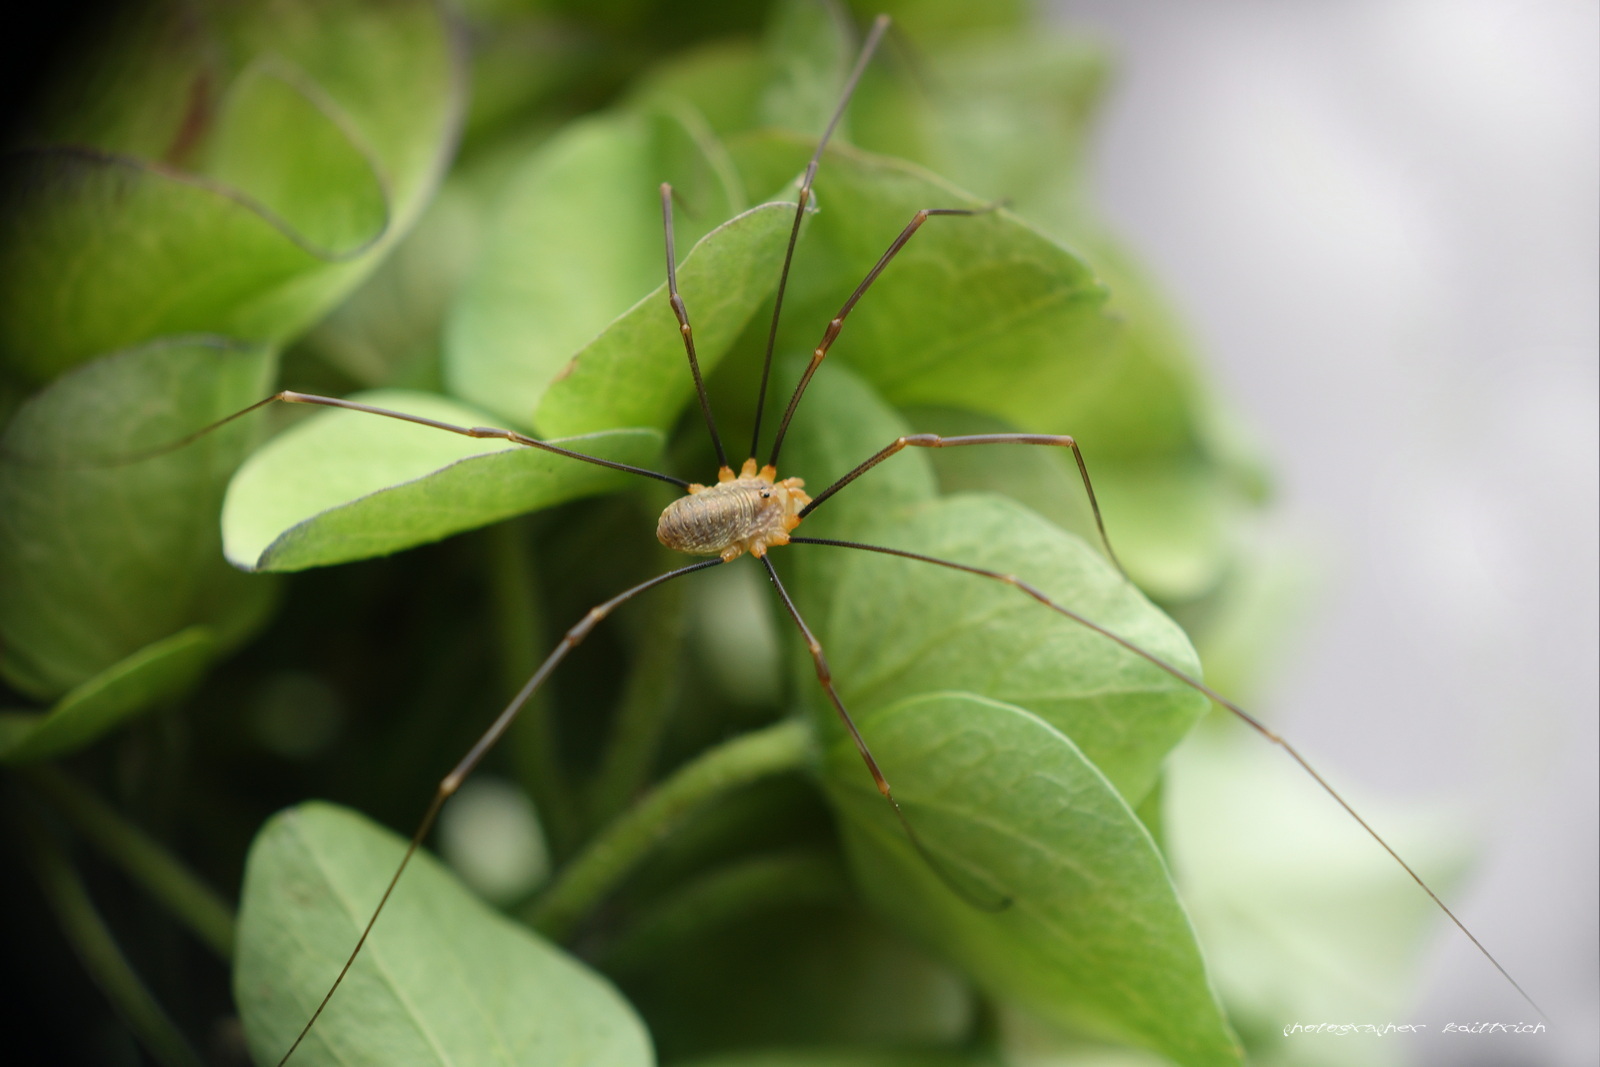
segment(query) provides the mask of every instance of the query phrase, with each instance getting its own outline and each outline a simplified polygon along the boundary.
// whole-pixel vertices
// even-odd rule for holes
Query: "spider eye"
[[[760,496],[764,499],[770,498],[772,494],[770,491],[762,491]]]

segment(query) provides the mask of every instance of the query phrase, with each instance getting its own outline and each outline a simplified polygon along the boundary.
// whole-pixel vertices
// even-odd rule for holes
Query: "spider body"
[[[771,465],[757,469],[756,459],[747,459],[737,477],[729,467],[720,468],[718,482],[710,486],[691,484],[686,495],[673,501],[662,513],[657,530],[658,541],[669,548],[692,555],[717,555],[727,562],[747,552],[760,559],[770,547],[789,543],[789,533],[801,522],[799,513],[812,499],[803,491],[804,481],[799,478],[776,480],[776,471]]]

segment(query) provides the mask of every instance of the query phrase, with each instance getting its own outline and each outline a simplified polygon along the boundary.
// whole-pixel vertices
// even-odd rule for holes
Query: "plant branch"
[[[686,586],[676,583],[658,592],[651,608],[651,616],[627,682],[591,794],[591,813],[596,824],[613,819],[648,781],[679,688],[685,626]]]
[[[557,877],[551,886],[523,914],[527,922],[553,939],[560,939],[675,829],[707,804],[757,780],[800,768],[811,751],[811,731],[801,719],[791,719],[734,739],[706,751],[672,775],[602,831]]]
[[[15,816],[38,882],[63,931],[86,970],[153,1058],[167,1067],[203,1067],[202,1062],[132,968],[95,907],[79,875],[48,830],[19,807]]]
[[[535,671],[547,642],[538,582],[526,539],[527,524],[514,521],[499,524],[487,530],[489,577],[501,686],[506,695],[515,694]],[[535,693],[512,731],[511,754],[520,779],[532,799],[553,856],[558,859],[572,855],[581,836],[580,814],[564,767],[559,757],[557,734],[548,693]]]
[[[608,969],[630,970],[678,945],[688,944],[699,934],[737,920],[785,906],[831,902],[847,898],[847,881],[836,857],[819,849],[808,848],[742,858],[699,877],[648,910],[613,942],[603,956]]]
[[[162,904],[225,963],[232,960],[235,935],[235,916],[223,898],[163,846],[69,776],[52,767],[43,765],[16,769],[20,778],[49,800],[73,827]]]

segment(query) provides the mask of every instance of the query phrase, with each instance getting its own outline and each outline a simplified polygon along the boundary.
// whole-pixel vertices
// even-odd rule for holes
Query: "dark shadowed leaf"
[[[148,646],[71,690],[47,713],[35,716],[7,715],[0,722],[0,763],[23,763],[58,757],[86,746],[127,719],[176,699],[189,689],[212,660],[216,643],[207,627],[192,627]]]
[[[89,131],[105,133],[107,145],[49,145],[12,157],[0,223],[0,353],[26,378],[43,382],[84,359],[166,334],[210,331],[253,340],[279,341],[303,328],[371,269],[379,252],[411,223],[450,155],[460,100],[456,59],[437,6],[417,0],[393,4],[346,0],[212,8],[210,55],[239,68],[194,71],[191,91],[206,104],[181,131],[176,160],[118,154],[149,140],[126,132],[140,126],[139,105]],[[165,117],[172,94],[186,88],[135,74],[132,88],[154,94],[143,106]]]
[[[957,1044],[974,1024],[973,989],[956,969],[934,958],[854,900],[846,904],[773,907],[745,916],[717,915],[714,922],[627,976],[624,987],[652,1024],[652,1035],[660,1055],[669,1062],[733,1049],[796,1046],[936,1047]]]
[[[20,407],[0,438],[0,632],[6,680],[33,696],[52,699],[146,646],[197,623],[211,624],[224,647],[238,641],[265,609],[271,586],[240,575],[222,561],[216,517],[225,483],[254,437],[250,422],[235,424],[175,450],[149,454],[266,395],[274,364],[269,352],[205,338],[188,338],[154,344],[98,359],[59,379]]]

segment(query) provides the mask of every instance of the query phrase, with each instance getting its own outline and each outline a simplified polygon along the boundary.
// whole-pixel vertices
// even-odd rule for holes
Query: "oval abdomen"
[[[701,492],[674,500],[663,512],[658,524],[657,536],[661,543],[672,549],[694,555],[719,555],[731,545],[740,543],[762,530],[761,513],[766,502],[755,487],[738,485],[741,479],[712,486]]]
[[[673,501],[663,512],[658,523],[657,539],[671,549],[695,555],[720,555],[729,560],[747,551],[760,556],[770,546],[788,543],[788,531],[799,523],[798,512],[810,500],[801,490],[801,479],[789,479],[775,484],[766,477],[746,476],[691,490],[691,494]]]

